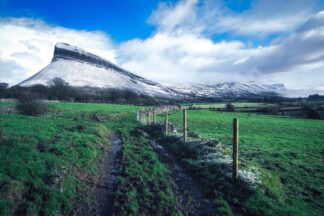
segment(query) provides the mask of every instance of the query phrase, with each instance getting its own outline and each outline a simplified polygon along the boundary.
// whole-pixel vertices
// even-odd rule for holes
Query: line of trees
[[[35,96],[39,99],[53,100],[77,102],[86,102],[109,103],[134,104],[139,105],[155,105],[164,104],[173,105],[182,102],[189,103],[187,102],[196,103],[203,102],[207,103],[222,102],[230,103],[235,102],[245,102],[247,101],[252,102],[275,103],[298,102],[302,105],[304,101],[317,101],[324,100],[324,96],[316,94],[311,95],[307,98],[288,98],[277,96],[256,96],[248,98],[204,98],[189,96],[180,100],[175,100],[164,98],[151,97],[146,95],[136,93],[130,90],[94,88],[95,87],[73,87],[60,78],[56,78],[51,81],[51,86],[37,85],[30,87],[14,86],[9,88],[7,83],[0,83],[0,98],[18,98],[23,93],[29,93]]]

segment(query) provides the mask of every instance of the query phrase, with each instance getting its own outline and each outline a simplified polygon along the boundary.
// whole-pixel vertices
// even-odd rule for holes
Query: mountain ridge
[[[146,79],[130,72],[105,59],[99,56],[86,51],[78,47],[70,45],[66,43],[58,43],[55,45],[54,52],[52,62],[54,62],[60,59],[80,60],[94,65],[98,67],[110,68],[114,68],[117,71],[124,74],[125,75],[135,77],[149,83],[155,84],[159,84],[157,83]]]
[[[110,88],[130,90],[138,94],[142,94],[154,97],[175,98],[187,99],[201,97],[205,98],[234,97],[242,97],[282,95],[286,88],[281,84],[262,84],[254,82],[228,82],[212,84],[207,84],[191,83],[172,85],[163,85],[139,76],[124,69],[101,57],[86,51],[78,47],[63,43],[56,43],[53,56],[51,63],[34,75],[18,84],[21,86],[30,86],[38,84],[47,85],[51,85],[51,80],[58,78],[63,80],[72,86],[81,87]]]

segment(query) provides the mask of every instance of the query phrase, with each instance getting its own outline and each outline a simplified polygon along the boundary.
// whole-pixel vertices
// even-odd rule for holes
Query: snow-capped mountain
[[[55,46],[53,59],[49,65],[31,77],[19,84],[21,86],[31,86],[37,84],[50,85],[52,80],[56,78],[60,78],[72,86],[79,87],[94,87],[103,88],[126,89],[131,90],[139,94],[143,94],[153,96],[172,97],[179,94],[172,89],[164,86],[163,86],[158,83],[151,81],[127,71],[117,66],[111,62],[77,47],[62,43],[57,43]]]
[[[189,84],[181,84],[173,85],[172,88],[179,92],[185,93],[189,95],[193,95],[196,97],[200,97],[204,98],[209,97],[215,98],[226,97],[243,97],[264,96],[283,95],[286,90],[283,84],[262,84],[251,81],[249,82],[229,82],[214,84],[203,84],[199,83]]]
[[[72,86],[80,87],[112,88],[117,89],[130,90],[136,93],[157,97],[176,98],[184,98],[188,99],[192,98],[221,97],[246,97],[260,95],[282,95],[285,91],[284,85],[280,84],[266,85],[253,82],[234,82],[215,84],[189,84],[163,85],[141,77],[121,68],[107,60],[86,51],[80,48],[63,43],[57,43],[55,46],[53,59],[49,65],[31,77],[19,84],[21,86],[32,86],[36,84],[50,85],[55,78],[60,78]]]

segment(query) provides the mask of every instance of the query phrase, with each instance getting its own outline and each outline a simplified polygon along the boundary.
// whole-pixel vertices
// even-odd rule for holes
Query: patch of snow
[[[62,59],[59,59],[53,62],[31,78],[25,81],[20,84],[22,86],[31,86],[36,84],[49,85],[51,80],[58,78],[62,79],[70,85],[72,86],[79,87],[89,86],[92,87],[105,88],[128,89],[133,91],[139,94],[145,94],[153,96],[161,96],[169,94],[159,85],[153,86],[139,80],[135,82],[133,77],[130,77],[124,74],[120,73],[112,68],[106,69],[108,68],[97,67],[93,65],[86,63],[78,61]]]
[[[261,184],[260,175],[259,171],[254,167],[250,167],[246,169],[239,169],[238,172],[239,178],[240,178],[244,181],[248,183],[248,184],[251,188],[256,189],[258,185],[260,185]]]
[[[201,159],[207,162],[209,162],[219,164],[223,164],[230,165],[232,162],[232,160],[230,156],[226,155],[225,155],[222,153],[218,151],[219,152],[216,152],[210,153],[206,155]]]

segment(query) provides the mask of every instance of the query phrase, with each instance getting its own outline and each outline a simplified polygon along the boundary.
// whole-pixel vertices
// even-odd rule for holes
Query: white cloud
[[[290,88],[304,88],[321,89],[324,85],[324,76],[323,71],[324,51],[324,11],[317,13],[308,19],[312,7],[308,5],[309,1],[289,1],[276,9],[275,4],[279,5],[279,1],[259,1],[249,10],[241,14],[234,15],[240,22],[227,26],[232,27],[222,31],[234,31],[239,34],[245,34],[243,27],[250,34],[263,34],[284,31],[287,36],[282,36],[275,40],[268,46],[253,47],[240,41],[227,40],[214,42],[203,32],[210,31],[215,31],[215,26],[209,25],[210,17],[209,11],[205,8],[206,16],[198,16],[201,12],[196,1],[187,0],[174,5],[162,5],[153,14],[154,24],[158,26],[157,31],[149,38],[142,40],[132,40],[119,46],[119,62],[128,69],[148,78],[164,82],[211,82],[256,80],[266,83],[278,82],[286,84]],[[215,21],[216,25],[222,25],[232,17],[227,16],[221,17],[219,15]],[[213,14],[224,14],[223,9],[217,9],[217,3],[214,9]],[[194,20],[196,25],[188,24],[187,20]],[[174,12],[176,18],[171,22],[165,22],[172,19]],[[251,21],[251,25],[247,26],[242,23]],[[273,13],[265,11],[268,7]],[[213,5],[209,1],[209,6]]]
[[[0,78],[1,82],[7,82],[11,84],[16,84],[37,72],[50,63],[53,53],[54,45],[58,42],[64,42],[79,46],[96,54],[103,56],[111,61],[115,61],[115,52],[110,38],[105,34],[101,32],[94,32],[74,30],[58,26],[52,26],[47,24],[40,20],[26,19],[7,18],[0,20]]]
[[[154,36],[145,40],[133,40],[121,45],[118,51],[120,55],[119,62],[126,68],[151,79],[167,82],[196,81],[204,81],[201,77],[205,77],[202,73],[213,75],[207,81],[219,81],[219,77],[214,75],[217,73],[228,73],[232,70],[230,66],[237,56],[241,57],[244,53],[244,44],[238,41],[214,43],[208,38],[193,34],[174,35],[167,32],[157,32]]]
[[[152,14],[149,19],[149,23],[156,25],[160,31],[165,31],[174,32],[175,30],[179,31],[182,27],[189,28],[191,31],[196,30],[200,30],[196,23],[197,17],[197,6],[198,0],[188,0],[184,1],[181,1],[174,6],[169,3],[160,3],[157,9]]]
[[[229,32],[246,35],[255,36],[262,36],[275,33],[281,33],[293,31],[297,28],[314,13],[314,6],[317,0],[288,0],[284,1],[278,0],[258,0],[252,2],[251,8],[245,11],[238,13],[233,12],[223,6],[218,7],[218,12],[216,12],[215,8],[209,11],[207,10],[208,17],[206,18],[208,23],[215,22],[213,26],[214,32]]]
[[[314,14],[316,4],[317,0],[287,0],[283,2],[282,0],[256,0],[251,2],[251,7],[246,10],[240,12],[236,12],[227,7],[223,0],[207,0],[203,1],[193,0],[183,0],[174,5],[166,3],[160,3],[158,9],[154,11],[149,19],[149,23],[156,25],[160,31],[164,31],[181,32],[185,31],[196,32],[203,32],[211,34],[231,32],[233,34],[255,36],[261,37],[269,34],[289,32],[294,30]]]

